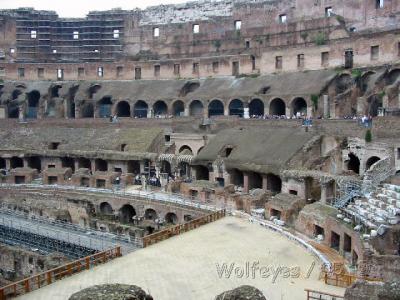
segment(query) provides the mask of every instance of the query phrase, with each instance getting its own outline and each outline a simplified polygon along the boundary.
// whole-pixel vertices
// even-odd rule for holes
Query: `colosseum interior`
[[[68,299],[74,293],[94,285],[112,283],[138,285],[158,300],[212,299],[223,292],[244,285],[256,286],[269,299],[386,299],[400,299],[400,101],[400,0],[206,0],[173,5],[163,5],[131,10],[116,9],[89,12],[85,18],[61,18],[56,12],[26,8],[0,9],[0,299]]]

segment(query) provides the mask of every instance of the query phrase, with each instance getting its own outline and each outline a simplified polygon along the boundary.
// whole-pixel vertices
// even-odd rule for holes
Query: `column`
[[[5,158],[6,166],[6,170],[10,170],[11,168],[11,162],[10,158]]]
[[[93,174],[96,170],[95,160],[91,160],[91,168]]]
[[[327,189],[328,183],[324,182],[321,182],[321,195],[320,202],[323,204],[327,204]]]
[[[144,173],[145,169],[145,164],[143,160],[141,160],[139,164],[140,166],[140,172],[141,174]]]
[[[24,107],[22,106],[20,106],[18,107],[19,111],[19,121],[24,121],[25,117],[24,119]]]
[[[227,106],[224,106],[224,116],[229,116],[229,105],[225,105]]]
[[[244,177],[243,180],[243,192],[248,193],[249,191],[249,177],[247,173],[244,173],[243,176]]]
[[[292,115],[291,116],[291,111],[290,107],[286,106],[286,110],[285,113],[286,117],[291,117]]]
[[[244,108],[244,113],[243,118],[245,119],[249,119],[250,117],[249,112],[249,108],[247,107]]]
[[[186,107],[184,109],[184,116],[187,117],[188,117],[190,112],[189,113],[189,109],[190,108]]]
[[[268,189],[267,176],[268,175],[262,175],[262,189],[266,191]]]
[[[357,100],[357,114],[359,115],[363,115],[365,112],[364,108],[365,98],[363,97],[358,97]]]
[[[28,168],[29,166],[28,158],[26,157],[24,157],[23,160],[23,166],[24,168]]]
[[[330,115],[329,98],[328,95],[323,95],[323,116],[326,120],[327,119],[331,116]]]

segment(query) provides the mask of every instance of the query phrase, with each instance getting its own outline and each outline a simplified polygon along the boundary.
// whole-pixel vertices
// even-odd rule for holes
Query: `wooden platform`
[[[324,255],[331,263],[333,268],[333,272],[337,274],[348,274],[348,272],[345,266],[346,262],[344,258],[337,251],[333,249],[328,246],[318,243],[314,241],[310,241],[309,244],[313,246],[313,247]]]

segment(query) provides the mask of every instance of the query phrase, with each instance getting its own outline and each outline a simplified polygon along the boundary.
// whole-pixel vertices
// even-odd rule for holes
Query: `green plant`
[[[365,141],[368,143],[372,141],[372,134],[370,129],[369,128],[366,132],[365,137]]]
[[[326,37],[325,33],[321,32],[318,32],[314,37],[314,42],[315,44],[320,46],[321,45],[325,45],[326,41]]]
[[[304,42],[306,42],[308,35],[308,33],[306,32],[302,32],[300,35]]]
[[[381,99],[386,95],[385,91],[381,91],[378,95],[379,98]]]
[[[318,105],[319,99],[318,95],[312,94],[311,96],[311,100],[313,104],[314,110],[317,110],[318,109]]]
[[[222,44],[220,40],[215,40],[212,42],[214,46],[217,50],[218,51]]]
[[[352,77],[356,79],[357,79],[361,78],[362,74],[362,71],[358,69],[353,69],[351,72]]]
[[[345,20],[343,16],[337,15],[336,16],[336,20],[340,23],[345,23]]]

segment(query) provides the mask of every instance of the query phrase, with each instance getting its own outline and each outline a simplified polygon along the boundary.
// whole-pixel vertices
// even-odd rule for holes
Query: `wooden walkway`
[[[336,251],[328,246],[318,243],[314,241],[310,241],[309,244],[319,251],[331,262],[333,270],[332,269],[333,273],[338,274],[348,274],[348,272],[345,266],[346,262],[344,258]]]

